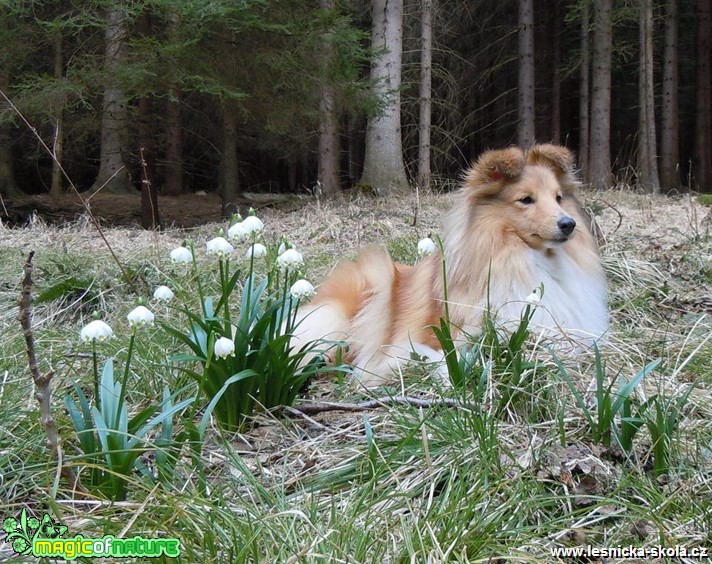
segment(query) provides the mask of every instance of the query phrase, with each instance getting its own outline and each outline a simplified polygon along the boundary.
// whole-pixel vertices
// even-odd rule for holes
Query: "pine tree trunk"
[[[638,143],[638,163],[637,167],[638,183],[644,192],[660,193],[660,183],[658,175],[656,133],[654,106],[653,57],[653,43],[652,0],[640,0],[640,48],[639,71],[639,120]]]
[[[128,136],[127,129],[128,124],[124,93],[116,78],[117,72],[124,55],[124,46],[127,34],[122,7],[109,3],[105,41],[104,75],[105,79],[101,125],[100,170],[92,188],[93,191],[101,188],[105,191],[120,193],[134,192],[134,188],[131,182],[124,162],[125,144]]]
[[[321,193],[326,197],[334,197],[341,194],[339,174],[340,151],[339,123],[334,88],[329,79],[330,70],[333,64],[333,40],[332,33],[327,31],[323,37],[322,61],[324,76],[321,83],[319,104],[320,114],[318,152],[318,180]],[[321,0],[320,7],[325,13],[334,9],[334,0]]]
[[[141,224],[143,228],[156,230],[162,227],[159,213],[155,169],[155,153],[152,122],[154,118],[152,100],[147,96],[141,96],[138,101],[139,116],[138,121],[138,140],[140,148],[141,182]],[[149,37],[152,33],[152,25],[150,16],[145,9],[138,19],[138,30],[141,35]]]
[[[374,0],[372,4],[372,46],[375,52],[381,53],[372,63],[370,75],[377,93],[383,105],[379,116],[369,118],[367,127],[364,169],[360,183],[371,188],[377,196],[385,196],[391,191],[406,192],[408,187],[402,149],[400,109],[401,105],[400,91],[401,81],[403,0]]]
[[[519,0],[519,54],[518,103],[518,120],[517,139],[520,147],[529,147],[535,143],[535,93],[534,28],[534,19],[533,0]]]
[[[9,197],[13,197],[17,196],[21,193],[17,185],[14,173],[14,165],[12,155],[12,143],[11,124],[3,121],[0,125],[0,196]],[[6,68],[0,67],[0,90],[6,93],[9,82],[9,76]],[[5,100],[0,94],[0,112],[10,111]]]
[[[589,143],[590,129],[589,125],[590,97],[590,7],[589,2],[585,2],[582,9],[581,20],[580,46],[581,50],[580,73],[579,108],[579,149],[578,154],[579,165],[583,177],[586,181],[590,181],[589,170]]]
[[[594,0],[594,23],[591,102],[591,119],[589,161],[589,176],[591,185],[598,190],[603,190],[611,186],[612,182],[610,150],[611,87],[612,22],[612,0]]]
[[[712,125],[711,121],[712,103],[710,69],[710,32],[711,8],[709,0],[697,0],[697,20],[698,24],[697,43],[696,98],[695,131],[695,155],[693,167],[697,190],[701,192],[712,193]]]
[[[187,192],[184,180],[184,166],[182,149],[183,145],[181,91],[177,85],[171,83],[168,87],[168,98],[166,109],[165,129],[166,133],[165,152],[165,176],[162,191],[163,195],[179,195]],[[168,26],[168,36],[171,41],[179,41],[180,19],[177,10],[170,12]]]
[[[678,93],[679,83],[678,60],[678,17],[677,0],[666,0],[665,37],[663,60],[662,105],[661,109],[662,115],[660,180],[662,189],[667,192],[675,191],[680,185],[679,148],[679,110]]]
[[[238,124],[235,112],[231,108],[223,107],[223,149],[221,167],[221,188],[220,192],[222,205],[222,214],[224,218],[228,218],[238,211],[237,200],[239,193],[239,170],[237,153],[238,145],[237,140]]]
[[[561,4],[558,0],[554,0],[552,8],[551,44],[552,54],[551,60],[552,64],[551,91],[551,141],[556,144],[561,144],[561,73],[560,69],[561,61],[561,36],[562,32],[561,23],[562,19],[561,10]]]
[[[418,179],[417,183],[420,189],[429,191],[431,182],[431,123],[432,101],[432,53],[433,33],[432,29],[433,11],[433,0],[422,0],[421,21],[421,67],[419,111],[420,109],[419,125]]]
[[[59,105],[54,112],[55,129],[54,136],[52,169],[51,173],[50,194],[52,198],[58,198],[62,193],[63,176],[61,168],[63,160],[64,146],[64,109]],[[59,81],[63,78],[64,73],[63,54],[63,40],[61,31],[56,31],[53,38],[54,54],[54,78]]]

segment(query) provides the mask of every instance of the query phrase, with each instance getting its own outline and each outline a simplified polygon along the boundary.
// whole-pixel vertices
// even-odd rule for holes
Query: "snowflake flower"
[[[289,268],[294,268],[300,266],[303,262],[303,258],[301,254],[295,249],[288,249],[277,257],[277,264],[279,268],[283,270]]]
[[[248,234],[257,234],[262,232],[264,228],[264,224],[258,217],[254,215],[250,215],[242,222],[242,226],[247,230]]]
[[[311,283],[304,279],[300,279],[293,284],[290,289],[290,294],[295,298],[299,299],[312,296],[316,293],[314,287]]]
[[[192,262],[192,255],[191,250],[183,246],[181,246],[174,249],[170,252],[169,256],[172,262],[181,263],[188,263]]]
[[[235,346],[234,342],[230,339],[225,337],[220,337],[215,343],[214,347],[214,351],[215,355],[219,357],[224,359],[228,356],[234,356]]]
[[[542,291],[541,287],[535,287],[532,291],[525,299],[524,301],[529,304],[535,305],[541,302],[542,295]]]
[[[417,247],[417,251],[419,256],[426,256],[432,254],[437,250],[436,246],[434,242],[431,238],[427,237],[419,240]]]
[[[224,237],[219,236],[207,242],[207,246],[206,244],[208,254],[216,255],[221,260],[229,255],[233,252],[234,248]]]
[[[164,301],[166,302],[171,300],[175,295],[173,291],[169,287],[162,285],[157,287],[153,294],[153,298],[159,301]]]
[[[103,341],[113,336],[113,331],[108,324],[101,320],[94,320],[81,329],[80,334],[80,338],[82,342],[99,341]]]
[[[227,233],[229,238],[234,241],[239,242],[245,241],[249,237],[250,233],[242,221],[234,224],[229,228]]]
[[[263,257],[267,255],[267,249],[264,244],[256,243],[249,247],[245,255],[246,258],[258,258]]]
[[[148,325],[152,325],[154,321],[154,315],[149,309],[142,305],[137,305],[127,316],[127,318],[131,327],[136,326]]]

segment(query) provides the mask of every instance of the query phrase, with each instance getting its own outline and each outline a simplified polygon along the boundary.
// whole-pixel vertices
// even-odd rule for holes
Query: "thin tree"
[[[222,208],[222,216],[228,218],[238,211],[237,204],[237,198],[240,192],[239,183],[238,142],[238,121],[236,109],[230,101],[226,99],[223,103],[222,119],[223,131],[222,156],[220,168],[220,192]]]
[[[420,77],[419,124],[418,178],[417,183],[422,190],[429,190],[431,182],[431,124],[432,102],[432,71],[433,19],[433,0],[422,0],[421,17],[421,73]]]
[[[5,120],[3,114],[9,113],[9,105],[5,99],[4,95],[0,95],[0,119],[0,138],[0,196],[11,197],[19,195],[20,191],[17,185],[14,172],[14,164],[12,152],[12,126],[9,120]],[[0,92],[5,93],[9,81],[8,73],[5,68],[0,67]]]
[[[123,62],[127,32],[124,9],[120,3],[108,3],[106,21],[104,67],[104,88],[101,127],[100,170],[91,190],[103,189],[112,192],[130,192],[134,191],[124,160],[126,149],[128,123],[125,98],[123,90],[117,79],[118,70]]]
[[[666,0],[665,7],[665,37],[663,57],[662,99],[661,112],[661,150],[660,177],[662,189],[668,192],[677,189],[680,184],[679,161],[679,103],[678,99],[679,79],[678,61],[679,57],[678,34],[678,0]]]
[[[401,133],[401,99],[400,95],[402,52],[403,0],[374,0],[372,6],[372,48],[377,55],[372,63],[370,75],[376,92],[382,103],[382,108],[378,115],[369,118],[367,126],[364,169],[360,183],[365,186],[370,186],[376,195],[383,196],[392,191],[405,192],[408,186],[403,157]]]
[[[144,229],[158,229],[162,227],[159,213],[155,169],[155,150],[153,136],[153,101],[149,95],[143,94],[138,101],[138,136],[141,171],[141,224]],[[152,34],[152,22],[148,9],[144,9],[138,19],[138,31],[141,36],[149,38]]]
[[[325,30],[322,39],[323,46],[321,60],[323,74],[319,88],[319,106],[320,112],[318,154],[318,179],[321,192],[325,197],[333,197],[340,194],[339,166],[340,156],[340,148],[339,125],[335,90],[331,80],[332,68],[334,64],[333,33],[329,30]],[[334,9],[334,0],[321,0],[320,5],[321,10],[328,13]]]
[[[185,193],[183,154],[183,126],[181,96],[181,90],[175,81],[171,80],[167,88],[167,96],[165,120],[165,132],[166,136],[165,147],[164,183],[162,191],[163,195],[179,195]],[[171,42],[179,42],[180,16],[178,10],[173,7],[169,7],[167,35]]]
[[[534,144],[535,140],[535,71],[534,48],[534,9],[533,0],[519,0],[519,38],[518,42],[519,56],[518,91],[518,120],[517,137],[519,146],[528,147]]]
[[[639,28],[640,42],[639,65],[639,116],[637,177],[639,185],[645,192],[660,193],[660,183],[658,173],[656,133],[654,105],[655,101],[654,92],[653,61],[653,12],[652,0],[641,0],[639,7]]]
[[[54,157],[52,163],[52,167],[50,189],[50,194],[54,199],[62,194],[63,177],[61,168],[64,156],[64,109],[60,103],[54,110],[54,126],[55,130],[53,148]],[[63,38],[61,29],[57,29],[54,33],[52,42],[54,51],[53,72],[55,80],[61,81],[64,75],[63,48]]]
[[[591,120],[589,162],[589,177],[591,185],[598,191],[609,187],[612,181],[610,147],[611,89],[612,22],[612,0],[594,0],[594,18],[591,105]]]
[[[579,100],[579,149],[578,153],[579,161],[579,166],[585,179],[589,180],[589,143],[590,127],[589,125],[590,97],[590,5],[589,0],[584,0],[581,12],[580,45],[581,54],[580,65]]]
[[[709,0],[698,0],[696,11],[698,27],[697,36],[696,89],[695,142],[694,174],[698,191],[712,193],[712,92],[710,72],[710,32],[711,8]]]

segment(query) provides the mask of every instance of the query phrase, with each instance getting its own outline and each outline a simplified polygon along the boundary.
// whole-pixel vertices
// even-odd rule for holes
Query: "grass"
[[[614,234],[618,216],[604,206],[597,217],[609,239],[603,257],[610,280],[613,327],[609,345],[601,350],[607,375],[629,379],[658,357],[661,366],[646,376],[630,397],[639,406],[656,394],[673,401],[696,383],[670,434],[670,469],[659,476],[654,470],[655,445],[645,427],[641,427],[627,456],[592,439],[585,407],[595,399],[596,364],[593,352],[561,360],[582,401],[578,402],[543,343],[525,344],[527,364],[514,391],[496,370],[487,375],[477,403],[474,389],[443,389],[439,380],[426,378],[423,367],[410,369],[381,392],[430,398],[456,397],[463,408],[397,406],[360,413],[323,413],[302,419],[264,410],[243,433],[229,434],[211,425],[198,454],[187,444],[182,448],[169,483],[153,483],[136,474],[128,477],[127,500],[113,503],[97,498],[81,499],[57,476],[55,464],[47,459],[17,316],[20,268],[28,249],[36,249],[36,296],[51,289],[55,294],[35,307],[35,325],[40,371],[55,370],[53,403],[66,460],[78,462],[78,445],[63,400],[77,382],[89,394],[92,384],[91,349],[78,341],[79,329],[97,309],[118,335],[98,348],[101,364],[111,356],[122,367],[128,354],[128,313],[139,293],[148,299],[154,286],[170,278],[175,289],[189,288],[188,279],[166,260],[167,252],[187,237],[201,242],[213,235],[214,226],[157,235],[113,228],[106,232],[131,277],[126,280],[91,231],[79,226],[3,229],[0,250],[0,498],[4,517],[18,515],[24,507],[38,516],[47,510],[74,534],[178,537],[184,562],[419,562],[552,561],[550,547],[582,543],[597,546],[657,545],[712,546],[712,412],[710,284],[700,267],[710,258],[711,242],[703,237],[705,209],[699,209],[699,224],[687,225],[691,215],[678,200],[640,198],[614,193],[606,195],[627,220]],[[291,215],[265,210],[266,229],[287,235],[305,256],[306,276],[316,283],[338,259],[369,243],[386,243],[398,258],[412,263],[418,238],[437,232],[445,197],[422,197],[417,226],[412,227],[414,206],[398,201],[380,202],[374,212],[371,201],[309,208]],[[164,386],[185,390],[182,400],[198,392],[168,358],[178,350],[178,341],[155,327],[137,337],[126,391],[130,417],[161,400]],[[300,393],[305,400],[355,401],[361,397],[343,376],[313,382]],[[154,469],[160,448],[139,456],[145,467]],[[151,305],[158,317],[179,325],[171,310]],[[13,560],[11,549],[0,544],[0,560]],[[178,418],[175,433],[189,430],[191,422]]]

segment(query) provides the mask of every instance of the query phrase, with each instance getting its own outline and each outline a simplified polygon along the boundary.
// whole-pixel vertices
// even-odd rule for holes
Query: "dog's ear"
[[[502,181],[512,180],[520,175],[525,165],[525,157],[523,151],[517,147],[511,147],[506,149],[485,151],[465,175],[465,186],[478,191],[487,192],[498,189]]]
[[[574,157],[572,152],[565,147],[551,144],[536,145],[527,151],[526,156],[527,163],[532,165],[537,164],[546,166],[552,169],[557,175],[564,174],[572,174],[574,171]]]

